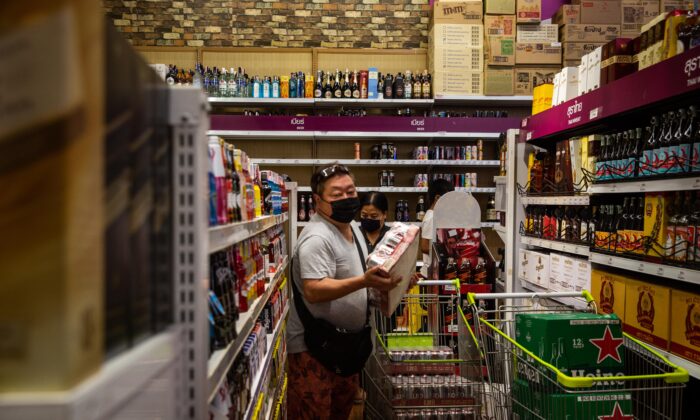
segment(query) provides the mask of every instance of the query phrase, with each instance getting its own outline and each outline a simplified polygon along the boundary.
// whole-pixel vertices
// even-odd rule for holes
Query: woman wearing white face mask
[[[365,240],[369,254],[373,251],[376,245],[383,237],[390,228],[385,225],[388,208],[388,201],[385,195],[380,192],[370,192],[361,197],[361,206],[360,219],[361,231]]]

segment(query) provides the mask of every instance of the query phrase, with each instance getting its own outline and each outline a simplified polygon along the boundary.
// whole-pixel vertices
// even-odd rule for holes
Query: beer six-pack
[[[545,418],[564,418],[564,414],[573,415],[578,419],[594,419],[617,412],[628,415],[631,411],[631,393],[622,391],[625,383],[614,378],[625,375],[625,360],[621,320],[614,314],[607,315],[576,313],[525,313],[516,315],[516,340],[524,348],[570,377],[598,377],[611,379],[594,383],[594,390],[590,392],[568,389],[557,383],[557,376],[543,364],[518,349],[512,390],[517,401],[525,402],[529,409],[514,407],[515,412],[520,411],[520,419],[534,418],[532,412]]]

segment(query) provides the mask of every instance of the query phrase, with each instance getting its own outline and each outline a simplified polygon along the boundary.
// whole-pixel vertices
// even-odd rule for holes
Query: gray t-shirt
[[[341,280],[363,274],[362,263],[355,243],[347,241],[336,227],[317,213],[302,231],[299,237],[292,261],[293,266],[292,278],[298,289],[302,291],[302,279],[315,279],[328,278]],[[338,327],[358,332],[365,324],[367,307],[367,289],[363,288],[333,301],[311,304],[304,299],[304,303],[314,317],[324,319]],[[290,299],[290,314],[287,329],[287,338],[288,354],[308,351],[304,340],[304,328],[296,310],[294,300]],[[352,226],[365,257],[367,252],[357,226],[353,222]]]

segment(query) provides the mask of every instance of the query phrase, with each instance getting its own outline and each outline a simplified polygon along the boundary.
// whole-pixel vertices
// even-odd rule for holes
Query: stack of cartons
[[[542,19],[541,10],[541,0],[517,0],[516,11],[516,20],[517,24],[515,50],[515,85],[514,94],[519,95],[532,95],[535,87],[546,82],[551,83],[553,77],[561,67],[561,46],[558,41],[557,25],[539,23]]]
[[[553,22],[560,26],[560,37],[563,48],[562,62],[564,67],[575,67],[580,65],[582,57],[593,52],[599,47],[612,40],[621,36],[622,8],[620,0],[573,0],[571,5],[562,5],[553,18]]]
[[[621,37],[626,38],[633,38],[638,37],[641,33],[641,27],[659,15],[660,8],[660,4],[659,0],[621,0]]]
[[[428,61],[433,83],[433,94],[438,95],[483,95],[484,91],[483,74],[484,58],[482,17],[483,17],[482,5],[480,1],[463,2],[441,1],[434,4],[429,37]]]
[[[486,87],[485,91],[486,95],[514,95],[514,74],[513,67],[515,64],[515,53],[514,49],[516,29],[516,19],[514,14],[500,15],[487,15],[484,17],[486,61],[487,66],[485,71]],[[514,2],[509,3],[514,7]]]

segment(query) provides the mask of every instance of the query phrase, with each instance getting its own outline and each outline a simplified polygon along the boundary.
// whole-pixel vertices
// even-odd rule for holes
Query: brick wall
[[[260,46],[286,47],[395,48],[426,48],[428,23],[430,7],[427,0],[351,0],[276,1],[269,0],[255,1],[224,1],[192,0],[188,1],[156,0],[102,0],[107,14],[113,21],[118,30],[135,46],[195,46],[216,47],[237,46],[241,47]]]

